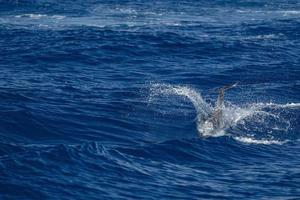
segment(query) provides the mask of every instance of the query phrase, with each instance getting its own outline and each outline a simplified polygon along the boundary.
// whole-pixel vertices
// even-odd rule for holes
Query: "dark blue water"
[[[161,0],[157,1],[45,0],[0,0],[0,199],[224,199],[300,199],[300,193],[300,45],[300,1],[284,0],[197,1],[193,0],[175,1]],[[213,110],[218,88],[239,81],[238,86],[226,92],[224,114],[225,127],[216,134],[203,138],[198,136],[204,131],[200,125],[203,116]]]

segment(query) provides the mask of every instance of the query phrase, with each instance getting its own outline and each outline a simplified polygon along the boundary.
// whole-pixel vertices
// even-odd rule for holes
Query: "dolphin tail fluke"
[[[222,112],[219,110],[221,110],[224,103],[224,96],[225,90],[227,90],[236,86],[237,86],[238,82],[236,82],[236,83],[224,86],[218,89],[219,94],[217,100],[215,108],[215,113],[220,112]]]
[[[237,86],[239,82],[236,82],[236,83],[224,86],[218,89],[218,91],[224,91]]]

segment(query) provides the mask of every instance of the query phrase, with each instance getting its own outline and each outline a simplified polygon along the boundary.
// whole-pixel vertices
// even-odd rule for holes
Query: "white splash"
[[[256,106],[262,108],[267,107],[276,108],[274,109],[279,108],[289,108],[293,109],[293,108],[295,109],[300,108],[300,103],[294,103],[280,104],[276,104],[271,102],[269,103],[257,103]]]
[[[174,86],[166,84],[153,84],[151,88],[151,93],[152,97],[158,95],[177,95],[182,96],[186,98],[191,101],[197,112],[198,118],[206,117],[212,110],[212,108],[209,104],[204,101],[200,93],[195,91],[196,90],[183,86]]]
[[[258,103],[250,104],[240,107],[226,102],[223,111],[223,116],[224,126],[219,130],[212,130],[213,128],[212,124],[205,124],[204,118],[205,120],[213,111],[213,107],[203,99],[200,92],[186,86],[176,86],[165,84],[153,84],[151,88],[150,87],[151,93],[150,98],[163,95],[174,95],[181,96],[189,100],[195,108],[197,112],[196,124],[199,135],[206,137],[217,137],[226,135],[226,130],[230,128],[241,127],[246,131],[250,131],[254,130],[268,133],[272,133],[274,131],[282,131],[286,133],[290,130],[290,120],[285,120],[280,116],[280,112],[274,112],[278,109],[296,109],[300,108],[300,103],[274,104],[276,103]],[[249,136],[237,137],[232,137],[240,142],[258,144],[282,144],[286,142],[272,138],[267,137],[262,139],[260,135],[258,139]],[[275,121],[275,125],[269,126],[268,121]],[[245,124],[250,123],[250,128]]]

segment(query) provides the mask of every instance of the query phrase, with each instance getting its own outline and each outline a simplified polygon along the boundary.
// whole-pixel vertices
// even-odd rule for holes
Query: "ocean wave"
[[[299,2],[275,1],[147,1],[43,0],[0,0],[0,87],[0,199],[198,199],[239,199],[248,198],[259,199],[266,198],[299,199],[300,134],[299,69]],[[208,127],[201,126],[214,111],[217,92],[214,88],[241,80],[240,86],[226,92],[222,118],[224,125],[212,134]]]

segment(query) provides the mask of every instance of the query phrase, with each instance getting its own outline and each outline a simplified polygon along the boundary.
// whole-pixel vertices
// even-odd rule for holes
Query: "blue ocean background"
[[[300,0],[214,0],[150,1],[54,0],[0,0],[0,199],[230,199],[300,199],[300,40]],[[238,86],[226,92],[224,113],[226,128],[216,137],[199,137],[201,115],[213,107],[217,97],[217,88],[239,81]]]

